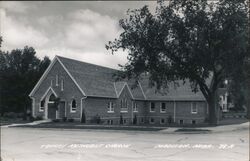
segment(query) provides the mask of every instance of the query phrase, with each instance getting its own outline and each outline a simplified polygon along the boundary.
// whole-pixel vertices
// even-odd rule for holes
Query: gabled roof
[[[148,87],[149,81],[148,79],[143,79],[141,82],[142,87],[145,94],[148,100],[159,100],[178,101],[205,101],[205,99],[201,91],[195,92],[197,93],[192,92],[192,90],[189,81],[186,81],[184,85],[183,82],[182,80],[176,82],[180,85],[175,86],[174,83],[170,83],[168,87],[168,89],[163,89],[159,91],[156,90],[156,87],[152,87],[150,88]]]
[[[153,86],[151,89],[148,85],[148,77],[141,80],[137,86],[133,86],[134,81],[122,81],[116,82],[113,76],[118,70],[113,69],[92,64],[71,59],[59,56],[56,56],[57,61],[58,60],[77,86],[80,89],[84,96],[91,97],[99,97],[114,98],[118,98],[125,86],[127,86],[133,98],[139,100],[178,100],[182,101],[189,100],[197,100],[201,101],[205,100],[201,92],[193,93],[191,89],[190,85],[188,81],[183,85],[180,80],[180,86],[175,89],[173,84],[170,84],[169,88],[167,92],[163,94],[155,91],[157,90]],[[30,95],[31,96],[42,81],[42,78],[41,78],[35,87],[32,91]],[[44,77],[46,76],[52,65],[50,65],[42,77]]]

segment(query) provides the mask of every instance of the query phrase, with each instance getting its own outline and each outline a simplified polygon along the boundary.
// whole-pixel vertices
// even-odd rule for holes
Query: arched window
[[[39,111],[42,112],[44,111],[45,103],[45,99],[44,99],[40,101],[40,104]]]
[[[49,102],[54,102],[56,100],[56,96],[53,94],[51,94],[49,98]]]
[[[64,89],[64,81],[65,80],[61,79],[61,91],[65,90]]]
[[[74,98],[71,103],[71,112],[76,112],[76,100]]]

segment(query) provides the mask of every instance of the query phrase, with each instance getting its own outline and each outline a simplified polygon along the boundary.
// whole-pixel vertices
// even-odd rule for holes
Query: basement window
[[[162,118],[161,117],[160,124],[165,124],[165,120],[166,119]]]
[[[150,124],[154,124],[155,122],[154,118],[150,118]]]
[[[106,122],[110,125],[112,125],[113,124],[113,120],[109,120]]]

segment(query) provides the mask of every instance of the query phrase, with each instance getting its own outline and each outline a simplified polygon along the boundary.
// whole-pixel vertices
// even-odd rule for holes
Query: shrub
[[[63,122],[65,122],[67,121],[67,117],[63,117],[62,121],[63,119]]]
[[[51,121],[55,122],[59,122],[59,119],[54,119]]]
[[[42,120],[44,119],[40,116],[38,116],[34,119],[37,120],[35,121]]]
[[[31,123],[32,122],[36,120],[35,119],[32,115],[30,118]]]
[[[13,112],[7,112],[9,113],[5,113],[4,116],[4,117],[11,118],[17,118],[18,114]]]
[[[171,124],[173,122],[171,114],[168,118],[168,124]]]
[[[74,120],[75,119],[72,118],[68,119],[68,122],[74,122]]]

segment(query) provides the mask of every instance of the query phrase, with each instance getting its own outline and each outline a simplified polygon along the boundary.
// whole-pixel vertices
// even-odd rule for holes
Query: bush
[[[98,114],[95,116],[91,117],[91,118],[90,122],[96,124],[100,124],[101,123],[101,119],[99,115]]]
[[[75,119],[72,118],[68,119],[68,122],[74,122],[74,120]]]
[[[35,119],[32,115],[30,118],[31,123],[32,122],[36,120]]]
[[[44,119],[40,116],[37,116],[35,119],[35,121],[42,120]]]
[[[59,119],[54,119],[51,121],[55,122],[59,122]]]
[[[24,113],[17,113],[17,117],[19,118],[23,118],[24,117]]]
[[[18,116],[18,114],[13,112],[7,112],[9,113],[5,113],[4,116],[4,117],[11,118],[17,118]]]
[[[171,114],[168,118],[168,124],[171,124],[173,121]]]
[[[67,121],[67,117],[63,117],[62,121],[65,122]]]

